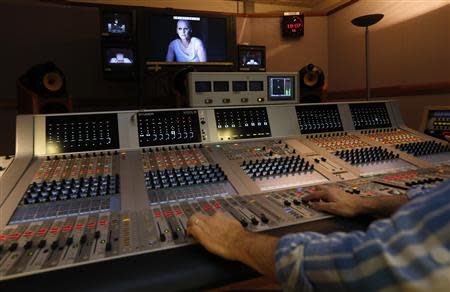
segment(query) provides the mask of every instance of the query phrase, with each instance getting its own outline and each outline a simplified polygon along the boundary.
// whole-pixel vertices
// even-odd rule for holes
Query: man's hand
[[[337,188],[325,186],[318,186],[314,189],[309,191],[310,193],[305,195],[301,197],[302,201],[309,202],[312,207],[316,210],[325,212],[345,217],[352,217],[362,214],[362,199],[361,197],[349,194]]]
[[[347,193],[337,188],[325,186],[317,186],[314,190],[310,190],[310,193],[302,196],[302,201],[309,202],[315,210],[326,212],[345,217],[352,217],[360,215],[372,215],[378,217],[386,217],[390,216],[398,210],[408,199],[406,195],[397,195],[393,196],[387,195],[380,195],[372,197],[368,197],[353,195]]]
[[[246,231],[239,222],[230,216],[222,212],[218,212],[209,217],[199,213],[193,214],[189,219],[187,225],[187,231],[205,247],[209,251],[215,254],[230,260],[236,260],[248,265],[259,272],[275,280],[276,279],[275,270],[275,251],[278,240],[278,238]]]
[[[247,232],[238,221],[222,212],[216,212],[213,216],[208,217],[200,213],[196,213],[189,218],[187,225],[187,231],[209,251],[215,254],[230,260],[239,260],[237,253],[238,249],[237,244]]]

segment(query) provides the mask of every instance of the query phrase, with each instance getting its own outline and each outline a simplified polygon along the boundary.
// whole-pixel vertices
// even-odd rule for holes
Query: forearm
[[[360,204],[360,208],[359,215],[373,215],[379,217],[389,217],[394,213],[404,204],[409,200],[406,195],[394,196],[381,195],[374,197],[361,197]]]
[[[249,232],[245,232],[235,243],[236,258],[264,275],[276,280],[275,257],[275,251],[279,239],[275,237],[259,234]]]

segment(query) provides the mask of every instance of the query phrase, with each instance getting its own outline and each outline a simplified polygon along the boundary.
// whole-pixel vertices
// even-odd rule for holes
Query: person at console
[[[192,30],[190,22],[186,20],[178,20],[176,30],[179,38],[176,39],[170,42],[166,56],[166,62],[207,62],[207,56],[205,48],[202,41],[198,38],[192,36]]]
[[[313,290],[324,291],[382,291],[450,291],[450,179],[433,190],[425,189],[411,189],[407,195],[364,197],[349,194],[336,188],[321,186],[303,195],[302,200],[316,210],[346,217],[352,217],[368,214],[385,218],[373,222],[366,231],[338,232],[327,235],[311,232],[292,234],[279,238],[248,232],[234,219],[224,213],[218,212],[210,217],[196,213],[188,220],[188,232],[209,251],[230,260],[241,261],[263,274],[279,281],[284,290],[309,291]]]

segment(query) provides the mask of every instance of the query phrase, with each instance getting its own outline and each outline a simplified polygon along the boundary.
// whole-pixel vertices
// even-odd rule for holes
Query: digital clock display
[[[304,15],[285,15],[287,16],[283,16],[282,27],[282,33],[283,37],[299,37],[304,35]]]

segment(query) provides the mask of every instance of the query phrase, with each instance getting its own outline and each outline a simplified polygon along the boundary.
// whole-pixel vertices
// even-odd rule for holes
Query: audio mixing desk
[[[292,230],[332,220],[330,215],[317,212],[302,202],[301,197],[317,184],[331,184],[358,196],[401,195],[414,186],[431,188],[450,177],[450,144],[405,127],[394,101],[348,103],[205,108],[20,116],[17,120],[17,141],[15,158],[1,178],[0,211],[0,286],[23,287],[24,283],[51,283],[51,279],[62,279],[74,272],[88,278],[83,280],[86,286],[100,288],[102,277],[92,275],[103,271],[116,277],[102,288],[114,283],[114,289],[126,289],[119,283],[134,283],[127,287],[162,289],[170,282],[172,290],[194,289],[225,282],[233,273],[252,274],[250,270],[238,264],[226,262],[206,253],[186,233],[187,220],[195,211],[210,216],[219,211],[229,214],[250,231],[276,233],[280,230]],[[117,278],[117,272],[124,267],[124,279]]]

